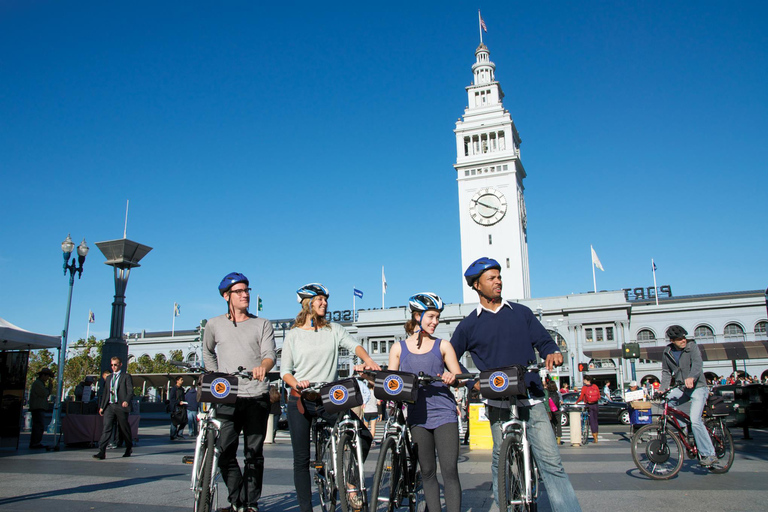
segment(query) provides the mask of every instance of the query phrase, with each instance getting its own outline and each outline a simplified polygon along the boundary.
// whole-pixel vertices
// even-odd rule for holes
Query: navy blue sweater
[[[542,359],[559,350],[555,342],[530,309],[520,304],[509,302],[495,313],[484,311],[478,316],[477,309],[461,321],[453,335],[451,342],[459,359],[466,351],[471,354],[476,367],[482,371],[518,364],[527,365],[529,361],[536,361],[536,350]],[[539,397],[544,396],[541,380],[537,373],[528,373],[525,378],[531,396]]]

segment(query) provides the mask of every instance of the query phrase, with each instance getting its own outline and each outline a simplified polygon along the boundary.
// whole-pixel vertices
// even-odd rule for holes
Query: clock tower
[[[459,194],[462,272],[476,259],[483,256],[491,257],[501,263],[504,286],[503,298],[515,300],[530,298],[530,290],[527,243],[527,226],[523,180],[527,176],[520,160],[520,137],[508,111],[504,109],[502,102],[504,95],[500,85],[495,79],[495,64],[489,60],[489,49],[481,42],[475,53],[476,61],[473,66],[474,82],[467,87],[468,103],[462,118],[457,121],[455,130],[457,153],[456,169]],[[467,286],[462,276],[463,299],[465,303],[478,302],[477,294]]]

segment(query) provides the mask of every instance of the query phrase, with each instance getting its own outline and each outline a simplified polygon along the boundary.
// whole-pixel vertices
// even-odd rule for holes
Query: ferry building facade
[[[457,156],[455,165],[459,202],[462,269],[480,256],[490,256],[501,263],[505,298],[525,305],[535,313],[561,347],[566,363],[552,375],[573,385],[581,385],[581,375],[576,369],[579,363],[587,363],[591,374],[600,382],[607,380],[617,387],[634,378],[639,381],[661,378],[660,351],[668,343],[663,336],[670,325],[681,325],[702,347],[705,354],[705,371],[718,376],[739,370],[762,379],[768,377],[768,333],[767,294],[762,290],[719,293],[690,296],[675,296],[670,286],[629,288],[621,290],[538,298],[530,298],[527,238],[527,222],[523,182],[526,176],[520,153],[521,139],[509,112],[503,106],[503,95],[488,48],[482,42],[475,52],[472,83],[466,87],[468,103],[454,130]],[[386,364],[392,344],[405,337],[404,326],[409,316],[406,306],[385,309],[359,310],[356,319],[351,311],[329,311],[329,320],[341,323],[356,337],[379,364]],[[199,329],[188,331],[128,334],[129,359],[162,354],[169,358],[171,351],[181,350],[187,361],[203,361]],[[464,303],[447,305],[436,334],[449,340],[459,322],[477,306],[477,295],[462,281]],[[644,358],[631,361],[621,358],[621,350],[625,343],[638,343]],[[278,349],[293,319],[272,320]],[[346,375],[354,361],[350,353],[340,357],[340,372]],[[464,364],[471,370],[474,366],[468,355]]]

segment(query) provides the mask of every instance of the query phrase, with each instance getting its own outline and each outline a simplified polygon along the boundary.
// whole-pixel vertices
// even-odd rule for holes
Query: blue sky
[[[319,280],[331,289],[331,309],[351,309],[353,285],[365,292],[357,307],[381,307],[381,266],[389,283],[386,306],[403,305],[415,291],[432,290],[449,302],[461,302],[461,272],[453,125],[464,110],[478,36],[477,9],[481,7],[489,32],[483,36],[523,143],[532,294],[535,298],[591,291],[590,248],[593,244],[606,270],[597,274],[598,290],[653,285],[649,260],[656,258],[659,284],[669,284],[676,295],[759,289],[768,287],[765,199],[768,102],[768,3],[756,1],[730,2],[389,2],[385,3],[249,2],[52,2],[7,0],[0,3],[0,169],[4,192],[0,255],[0,316],[26,329],[58,335],[64,322],[68,280],[62,275],[60,243],[70,231],[76,243],[85,237],[92,250],[74,290],[70,339],[85,336],[88,309],[97,315],[90,332],[107,337],[114,290],[112,273],[94,242],[122,237],[126,199],[130,200],[128,238],[155,248],[129,278],[125,331],[170,330],[173,302],[182,304],[175,328],[192,329],[200,320],[225,312],[216,288],[220,279],[233,269],[248,275],[269,319],[296,315],[295,288]]]

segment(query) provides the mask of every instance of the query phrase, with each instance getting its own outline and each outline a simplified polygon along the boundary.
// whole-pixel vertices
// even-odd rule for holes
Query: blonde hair
[[[321,329],[327,326],[328,322],[324,316],[319,316],[312,310],[311,306],[312,300],[317,297],[311,297],[305,298],[301,301],[301,310],[295,318],[295,322],[292,328],[301,327],[305,325],[307,319],[311,319],[312,323],[316,330]]]

